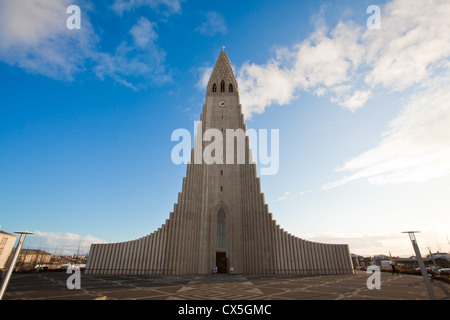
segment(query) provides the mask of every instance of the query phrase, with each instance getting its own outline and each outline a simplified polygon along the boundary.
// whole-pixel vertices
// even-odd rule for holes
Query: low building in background
[[[26,271],[33,270],[37,265],[41,265],[50,263],[53,254],[37,249],[22,249],[17,260],[16,265],[16,269],[20,271]]]

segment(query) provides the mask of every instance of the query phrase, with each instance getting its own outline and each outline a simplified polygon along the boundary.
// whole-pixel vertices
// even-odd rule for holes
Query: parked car
[[[439,268],[437,272],[438,274],[439,275],[450,275],[450,268],[441,268],[440,269]]]

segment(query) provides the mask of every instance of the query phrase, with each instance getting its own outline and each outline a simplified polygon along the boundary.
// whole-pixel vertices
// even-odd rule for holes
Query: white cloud
[[[274,200],[274,202],[277,202],[287,200],[292,194],[292,193],[288,191],[286,192],[281,196]]]
[[[399,116],[390,122],[389,131],[383,134],[383,138],[378,146],[365,152],[345,163],[342,167],[338,168],[338,172],[355,172],[337,181],[328,183],[322,187],[326,189],[330,189],[356,180],[365,179],[374,184],[386,184],[410,182],[421,182],[450,174],[450,85],[445,82],[450,78],[436,79],[437,84],[413,95]]]
[[[432,76],[435,68],[439,66],[442,59],[447,59],[450,55],[450,42],[448,36],[450,29],[450,3],[444,0],[418,1],[397,0],[389,2],[382,11],[382,30],[367,30],[362,37],[367,48],[367,55],[366,59],[372,68],[364,80],[371,86],[381,85],[386,88],[394,90],[401,90],[418,83]]]
[[[237,73],[243,105],[247,118],[256,113],[263,113],[268,106],[275,104],[281,105],[290,103],[304,90],[320,96],[328,96],[331,101],[353,111],[364,106],[367,101],[375,95],[376,89],[387,89],[391,91],[400,91],[415,85],[420,85],[434,77],[439,70],[449,66],[444,63],[450,55],[450,42],[447,37],[450,32],[450,3],[441,0],[427,1],[418,1],[413,4],[406,0],[392,0],[382,10],[382,28],[372,30],[355,25],[352,21],[341,22],[329,31],[320,17],[315,31],[307,39],[291,48],[284,47],[277,50],[276,57],[261,65],[246,62]]]
[[[320,96],[331,92],[333,101],[353,111],[362,106],[370,98],[370,92],[366,90],[354,91],[356,71],[362,62],[364,54],[364,46],[359,43],[361,28],[350,22],[346,23],[341,22],[333,30],[329,31],[324,26],[320,26],[309,38],[290,49],[286,48],[277,49],[276,57],[264,65],[258,65],[246,62],[238,72],[238,79],[242,103],[247,117],[251,117],[252,113],[262,113],[270,105],[275,103],[281,105],[290,103],[302,91],[308,91]]]
[[[365,105],[366,102],[371,98],[372,94],[373,93],[369,90],[363,91],[357,90],[355,90],[351,92],[350,93],[346,92],[341,95],[337,95],[336,97],[332,97],[331,100],[334,103],[336,103],[350,110],[350,111],[354,111],[359,108]],[[353,93],[352,95],[350,94]]]
[[[204,90],[206,87],[208,83],[210,77],[212,73],[213,69],[212,67],[201,67],[197,69],[197,71],[199,74],[199,79],[197,83],[196,82],[196,87],[201,90]]]
[[[82,12],[82,30],[67,30],[66,21],[69,16],[66,12],[67,7],[72,3],[68,0],[57,1],[53,0],[32,1],[28,0],[17,0],[0,2],[0,59],[11,65],[17,65],[29,72],[42,74],[57,79],[72,80],[74,74],[83,70],[85,60],[91,58],[92,51],[98,40],[89,21]],[[89,11],[89,5],[85,4],[84,8]]]
[[[167,15],[173,13],[179,13],[181,10],[181,0],[115,0],[115,1],[112,7],[116,13],[121,15],[125,11],[129,11],[135,8],[145,6],[149,7],[153,9],[157,9],[159,7],[165,7],[166,9],[165,14]]]
[[[72,255],[76,253],[83,254],[88,253],[91,243],[104,243],[105,241],[89,235],[83,236],[77,234],[66,232],[68,233],[54,232],[43,232],[38,230],[34,232],[34,234],[27,237],[27,247],[31,244],[30,248],[43,250],[54,254],[54,253],[66,255]]]
[[[295,87],[292,80],[291,72],[281,67],[279,61],[272,61],[263,66],[247,63],[243,65],[238,74],[239,91],[244,113],[249,117],[254,113],[262,113],[268,105],[275,103],[280,104],[286,104],[290,102],[294,99]]]
[[[150,82],[159,84],[169,81],[170,78],[165,67],[165,52],[156,44],[157,36],[155,29],[156,24],[141,16],[139,21],[132,27],[129,33],[132,35],[132,44],[124,41],[117,47],[114,55],[99,52],[96,59],[98,63],[94,68],[94,71],[98,77],[102,79],[107,75],[116,81],[134,89],[138,89],[138,86],[133,84],[133,80],[138,79],[139,86],[145,85]]]
[[[337,234],[316,234],[304,235],[304,239],[325,243],[348,244],[350,249],[351,253],[366,256],[371,256],[381,254],[389,256],[389,252],[394,257],[409,257],[415,255],[413,248],[408,235],[401,232],[410,230],[409,228],[392,231],[370,232],[364,233],[357,233],[345,236]],[[422,257],[428,255],[428,247],[433,252],[446,252],[449,248],[444,231],[430,226],[421,226],[422,232],[416,234],[416,237]]]
[[[220,14],[214,11],[210,11],[210,12],[205,13],[206,21],[199,26],[195,30],[204,35],[214,36],[216,33],[226,34],[227,30],[227,25],[225,20],[223,16]]]
[[[87,15],[91,6],[83,1],[80,5],[82,17],[80,30],[69,30],[66,26],[66,21],[69,16],[66,12],[67,7],[73,3],[69,0],[18,0],[0,2],[0,59],[11,65],[16,65],[31,73],[40,74],[59,80],[73,81],[77,74],[88,71],[92,71],[100,78],[110,77],[116,81],[131,88],[137,88],[136,82],[144,86],[153,83],[159,84],[170,80],[170,76],[165,67],[165,52],[157,44],[156,24],[142,17],[137,22],[130,30],[128,39],[123,40],[117,47],[113,53],[99,51],[100,40],[93,28]],[[88,66],[92,66],[90,70],[86,70]]]
[[[425,181],[450,174],[450,88],[449,84],[450,74],[450,43],[447,38],[450,33],[450,23],[448,19],[450,12],[450,3],[443,1],[421,2],[410,3],[406,1],[399,0],[389,3],[383,11],[382,30],[367,30],[363,36],[367,45],[367,63],[372,64],[372,68],[364,79],[372,87],[380,85],[389,90],[399,91],[410,87],[414,92],[398,117],[391,121],[388,131],[384,133],[378,146],[359,155],[344,164],[337,170],[348,175],[337,181],[325,184],[324,189],[336,187],[352,181],[363,179],[373,184],[387,184]]]
[[[333,102],[353,112],[362,107],[381,90],[402,92],[406,89],[414,93],[405,104],[400,115],[391,122],[388,132],[384,133],[378,146],[355,157],[340,167],[337,171],[346,174],[342,179],[323,185],[324,190],[362,179],[377,184],[419,182],[450,174],[450,71],[450,18],[450,2],[441,0],[412,2],[404,0],[392,0],[382,10],[382,30],[357,27],[352,21],[341,22],[329,32],[322,22],[310,37],[291,48],[280,48],[276,53],[276,57],[264,64],[245,63],[238,73],[238,78],[242,104],[247,117],[262,112],[272,104],[284,105],[291,102],[302,92],[310,92],[318,96],[327,97]]]

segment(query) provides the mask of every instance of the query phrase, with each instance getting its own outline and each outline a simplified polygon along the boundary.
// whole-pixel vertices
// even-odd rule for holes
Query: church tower
[[[158,230],[140,239],[120,243],[92,244],[86,270],[86,274],[209,274],[216,268],[218,273],[261,274],[333,274],[352,273],[353,269],[348,245],[318,243],[305,240],[290,234],[275,223],[261,192],[260,180],[257,176],[256,164],[251,161],[251,152],[240,101],[238,84],[224,48],[220,53],[206,88],[206,96],[191,156],[191,162],[187,164],[187,170],[177,202],[165,223]]]

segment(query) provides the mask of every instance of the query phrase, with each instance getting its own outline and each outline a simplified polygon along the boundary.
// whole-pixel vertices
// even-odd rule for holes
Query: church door
[[[216,252],[216,264],[218,273],[227,273],[227,263],[226,252]]]

